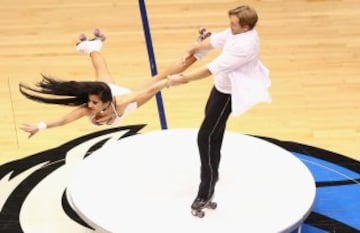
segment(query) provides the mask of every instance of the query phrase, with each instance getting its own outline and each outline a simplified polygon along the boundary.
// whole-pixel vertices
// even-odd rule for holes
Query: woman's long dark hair
[[[88,95],[95,95],[99,96],[100,100],[104,102],[112,101],[112,96],[111,91],[109,87],[106,83],[102,82],[76,81],[63,81],[52,78],[41,74],[43,78],[42,81],[38,82],[36,85],[37,88],[33,88],[21,83],[19,85],[19,89],[22,94],[29,99],[39,102],[43,103],[64,105],[71,106],[78,106],[88,103]],[[42,94],[42,95],[35,94],[37,93]],[[48,97],[44,96],[48,94]]]

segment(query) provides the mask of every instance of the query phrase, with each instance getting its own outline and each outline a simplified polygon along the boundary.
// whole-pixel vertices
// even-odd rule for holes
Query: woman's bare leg
[[[189,57],[185,62],[179,62],[168,68],[163,72],[155,76],[150,80],[141,86],[136,89],[135,92],[141,93],[136,99],[136,100],[138,107],[139,107],[147,102],[156,95],[156,93],[160,91],[165,88],[168,88],[169,83],[168,82],[167,76],[172,74],[176,74],[180,73],[184,71],[193,64],[194,64],[197,59],[193,57]]]
[[[96,81],[100,81],[108,83],[115,83],[108,69],[107,64],[102,54],[98,51],[94,51],[90,53],[90,55],[91,61],[95,71],[95,77]]]
[[[180,73],[184,71],[197,61],[197,60],[194,56],[191,57],[184,61],[179,61],[169,67],[164,71],[156,75],[144,83],[143,83],[134,90],[137,90],[147,88],[159,81],[165,79],[170,75]]]
[[[95,79],[96,81],[100,81],[108,83],[114,83],[114,81],[109,71],[105,60],[100,51],[105,40],[105,36],[99,29],[95,29],[93,33],[94,37],[95,38],[89,39],[88,40],[85,34],[80,34],[79,38],[79,42],[78,42],[76,47],[78,51],[84,53],[89,54],[91,61],[95,71]]]
[[[185,61],[181,60],[177,62],[169,67],[164,71],[156,75],[149,80],[142,84],[134,90],[138,90],[150,87],[150,86],[163,79],[165,79],[170,75],[181,73],[183,72],[193,64],[199,59],[204,56],[207,52],[202,52],[202,55],[198,54],[190,57],[185,60]],[[199,37],[197,38],[197,42],[199,42],[206,39],[206,38],[210,37],[211,34],[212,33],[205,28],[200,28],[199,31]]]
[[[164,71],[153,77],[153,79],[157,81],[162,79],[166,79],[168,75],[176,74],[180,73],[184,71],[197,61],[197,60],[195,57],[191,56],[191,57],[184,61],[182,60],[177,62],[173,65],[169,67]]]

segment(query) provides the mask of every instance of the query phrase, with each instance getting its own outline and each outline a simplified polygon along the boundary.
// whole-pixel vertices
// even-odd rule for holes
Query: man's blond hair
[[[234,15],[234,16],[238,17],[240,25],[243,27],[247,25],[249,28],[249,30],[253,29],[255,26],[258,20],[258,16],[256,11],[252,7],[244,5],[236,8],[232,9],[228,11],[228,15],[230,16]]]

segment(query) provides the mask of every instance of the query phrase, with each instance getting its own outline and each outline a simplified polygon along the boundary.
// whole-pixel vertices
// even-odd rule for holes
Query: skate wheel
[[[99,30],[101,29],[96,28],[98,29],[95,29],[93,33],[95,37],[101,40],[102,41],[104,41],[106,38],[103,33]]]
[[[212,209],[216,209],[217,207],[217,203],[216,202],[212,202],[209,204],[209,208]]]
[[[200,217],[198,218],[203,218],[205,216],[205,212],[204,212],[200,210],[192,210],[191,212],[193,216]]]
[[[207,31],[203,36],[203,39],[205,39],[211,36],[211,32]]]
[[[206,28],[205,31],[201,34],[199,34],[197,42],[198,41],[202,41],[211,36],[211,32],[207,31],[206,32]]]
[[[80,41],[84,41],[88,39],[87,38],[85,34],[83,33],[79,35],[79,39]]]
[[[197,40],[197,42],[201,42],[202,41],[211,35],[211,33],[206,31],[208,30],[204,27],[200,27],[202,28],[199,28],[198,32],[199,34]]]
[[[96,37],[100,37],[101,33],[100,29],[96,28],[93,33]]]
[[[205,27],[200,27],[198,31],[199,34],[202,35],[205,33],[206,29]]]

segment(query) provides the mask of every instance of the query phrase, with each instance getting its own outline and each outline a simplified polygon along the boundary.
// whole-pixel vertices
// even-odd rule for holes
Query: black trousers
[[[218,172],[221,155],[221,148],[227,120],[231,112],[231,95],[222,93],[217,90],[213,87],[207,102],[205,110],[205,116],[199,130],[197,140],[201,163],[201,172],[200,176],[201,180],[199,187],[198,197],[201,197],[207,199],[213,195],[216,183],[218,179]]]

